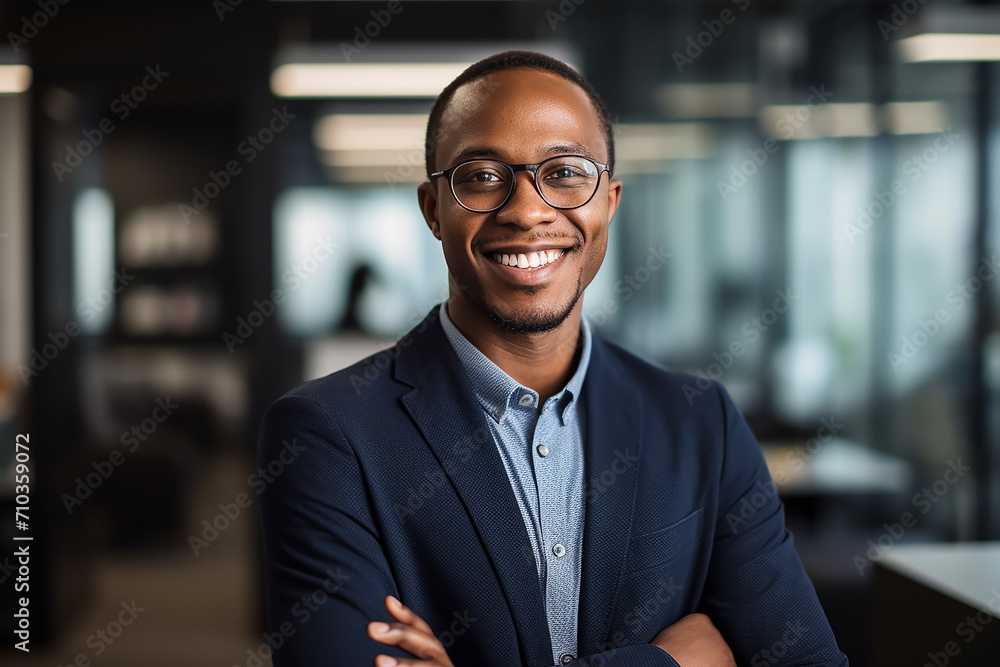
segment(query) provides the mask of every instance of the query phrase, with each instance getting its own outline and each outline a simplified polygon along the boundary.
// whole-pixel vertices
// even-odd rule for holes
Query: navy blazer
[[[282,461],[281,470],[258,496],[263,533],[267,637],[276,667],[372,666],[378,653],[413,657],[401,649],[371,640],[365,630],[370,620],[395,621],[384,607],[384,596],[394,595],[431,625],[456,667],[551,667],[552,657],[544,600],[529,539],[501,459],[462,366],[445,335],[435,308],[394,346],[327,376],[301,385],[273,403],[264,416],[259,438],[258,465]],[[570,665],[676,665],[675,660],[651,642],[659,631],[696,610],[710,615],[741,665],[847,665],[785,527],[783,509],[753,434],[721,385],[659,368],[595,334],[581,397],[585,411],[585,507],[577,657]]]

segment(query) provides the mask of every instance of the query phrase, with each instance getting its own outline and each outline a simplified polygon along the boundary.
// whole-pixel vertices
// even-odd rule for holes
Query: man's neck
[[[448,317],[467,340],[508,375],[521,384],[539,393],[539,409],[546,400],[563,388],[575,372],[580,354],[580,330],[582,301],[578,301],[567,318],[559,327],[546,332],[519,334],[503,331],[488,315],[459,300],[451,298],[446,302]]]

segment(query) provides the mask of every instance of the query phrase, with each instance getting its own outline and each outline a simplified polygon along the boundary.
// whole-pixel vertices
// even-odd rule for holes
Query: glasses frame
[[[500,210],[508,203],[517,186],[516,172],[525,171],[532,173],[532,180],[535,190],[544,202],[553,208],[561,210],[570,210],[582,207],[590,202],[599,189],[602,176],[604,172],[608,172],[610,178],[611,172],[607,164],[585,156],[569,154],[554,156],[535,164],[524,164],[512,165],[493,158],[475,158],[463,161],[445,170],[430,174],[430,178],[444,177],[448,179],[449,187],[456,202],[463,208],[471,212],[482,213],[488,213]],[[568,157],[582,159],[590,162],[598,168],[598,175],[594,190],[586,201],[578,205],[566,207],[554,205],[546,199],[540,188],[537,178],[537,170],[543,165],[551,161]],[[456,194],[453,179],[454,172],[459,168],[470,163],[484,161],[492,162],[502,165],[509,170],[511,178],[511,186],[503,202],[496,207],[481,210],[471,208],[463,203]]]

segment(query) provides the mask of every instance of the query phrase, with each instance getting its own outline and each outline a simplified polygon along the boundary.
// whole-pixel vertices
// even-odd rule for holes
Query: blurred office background
[[[99,665],[269,665],[262,641],[257,520],[253,503],[234,518],[219,517],[241,492],[253,497],[255,432],[265,406],[290,388],[388,346],[446,296],[446,265],[417,208],[426,114],[436,93],[467,64],[498,50],[527,47],[573,63],[601,90],[616,122],[617,176],[625,183],[604,266],[585,296],[584,310],[599,332],[655,362],[722,381],[748,418],[767,456],[801,555],[851,664],[919,664],[879,659],[884,614],[875,585],[892,553],[912,546],[1000,541],[1000,217],[1000,9],[988,3],[795,1],[669,2],[580,0],[443,2],[112,2],[0,1],[0,457],[2,500],[0,584],[4,665],[68,664],[82,654]],[[31,434],[32,655],[12,650],[13,536],[15,433]],[[971,608],[1000,583],[1000,571],[968,566],[954,615],[924,623],[954,636],[962,603]],[[143,611],[111,641],[92,638],[134,600]],[[653,251],[670,254],[661,268],[645,262]]]

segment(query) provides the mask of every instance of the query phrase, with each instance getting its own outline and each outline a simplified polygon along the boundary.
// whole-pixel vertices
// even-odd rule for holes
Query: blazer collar
[[[402,396],[402,402],[452,482],[488,552],[501,583],[530,667],[550,667],[553,654],[544,603],[529,539],[500,455],[457,355],[445,335],[439,317],[438,305],[431,309],[424,320],[401,338],[393,377],[413,388]],[[638,466],[628,465],[622,473],[616,465],[625,454],[640,456],[641,408],[637,392],[620,378],[620,364],[601,337],[592,331],[590,363],[581,392],[582,406],[586,411],[584,446],[584,532],[578,626],[578,655],[599,652],[607,641],[614,605],[622,574],[630,531]]]

